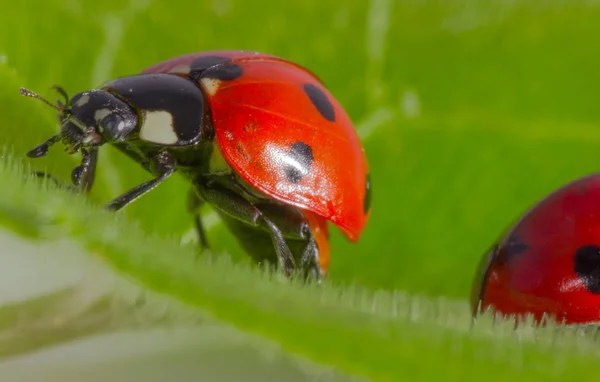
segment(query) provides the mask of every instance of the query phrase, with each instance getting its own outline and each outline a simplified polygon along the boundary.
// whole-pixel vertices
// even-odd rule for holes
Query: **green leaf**
[[[522,2],[457,0],[418,2],[385,0],[328,2],[313,0],[294,2],[215,0],[200,2],[133,0],[0,2],[5,11],[0,14],[0,143],[3,147],[0,196],[1,255],[5,257],[7,289],[16,292],[51,280],[59,286],[0,304],[0,375],[23,378],[21,361],[36,351],[56,352],[63,363],[48,360],[39,373],[62,380],[84,374],[112,380],[133,375],[164,380],[170,360],[183,359],[178,375],[212,378],[207,370],[228,358],[248,368],[224,377],[250,379],[304,380],[330,366],[336,370],[335,381],[358,375],[373,380],[399,380],[415,378],[549,380],[569,376],[583,380],[595,379],[598,361],[593,331],[559,328],[535,329],[529,325],[513,331],[510,321],[493,325],[490,316],[472,327],[467,299],[480,257],[503,230],[539,199],[569,181],[598,170],[599,114],[597,89],[599,46],[595,43],[600,7],[595,2],[540,1]],[[88,200],[55,189],[51,182],[31,182],[30,171],[47,171],[67,184],[80,156],[67,156],[57,144],[45,159],[28,159],[24,154],[56,132],[55,111],[37,101],[19,96],[22,85],[54,101],[51,85],[61,84],[71,95],[177,55],[210,49],[246,49],[273,53],[305,65],[322,78],[350,114],[364,143],[372,174],[373,208],[369,224],[358,244],[348,242],[338,230],[332,230],[332,261],[329,279],[323,286],[303,286],[254,270],[237,242],[209,209],[205,210],[214,256],[194,260],[192,221],[185,210],[189,185],[177,176],[115,216],[98,211],[102,204],[150,177],[139,166],[109,146],[101,151],[97,182]],[[74,341],[89,341],[91,350],[101,347],[92,337],[105,338],[118,331],[137,331],[141,337],[126,337],[122,344],[133,345],[135,356],[120,353],[111,358],[109,371],[80,356],[64,362]],[[173,337],[147,333],[167,327],[179,333]],[[15,277],[25,269],[37,269],[27,277]],[[247,349],[275,354],[271,359]],[[261,372],[251,373],[253,364],[261,364]]]
[[[274,341],[288,354],[308,360],[306,373],[320,372],[322,364],[352,375],[390,382],[406,377],[463,380],[465,375],[490,375],[501,380],[521,377],[524,381],[576,375],[572,369],[584,371],[576,377],[581,380],[594,380],[595,374],[589,372],[597,363],[597,355],[592,350],[597,344],[593,330],[549,326],[540,330],[526,324],[515,331],[511,322],[493,321],[489,315],[471,324],[469,310],[464,301],[431,298],[399,292],[371,291],[358,287],[338,288],[327,282],[320,285],[307,285],[245,266],[232,264],[224,255],[195,257],[195,248],[144,233],[136,226],[114,215],[86,205],[80,196],[73,197],[53,188],[40,189],[36,184],[19,182],[21,171],[5,167],[0,172],[0,179],[11,186],[0,190],[0,210],[17,208],[35,218],[30,221],[40,233],[38,240],[23,242],[13,224],[2,230],[5,262],[19,265],[13,271],[23,273],[24,256],[35,260],[37,283],[53,285],[56,291],[16,304],[4,304],[0,311],[4,357],[55,346],[77,339],[119,331],[198,327],[197,341],[213,341],[206,328],[216,320],[223,325],[234,325],[247,333],[263,337],[253,343],[253,347],[270,349],[263,341]],[[165,342],[156,337],[150,342],[163,361],[175,348],[193,358],[196,351],[178,337]],[[285,358],[274,367],[288,376],[298,372],[287,368]],[[149,356],[139,345],[129,342],[135,354]],[[223,356],[232,356],[243,350],[228,342],[234,348]],[[58,275],[38,271],[58,268]],[[0,367],[10,371],[10,357]],[[523,364],[540,365],[525,370]],[[150,364],[146,366],[152,369],[164,363]],[[73,278],[73,273],[86,276]]]

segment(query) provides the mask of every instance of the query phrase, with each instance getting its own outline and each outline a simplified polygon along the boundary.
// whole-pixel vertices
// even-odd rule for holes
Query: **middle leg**
[[[295,207],[267,201],[249,201],[229,188],[217,182],[205,181],[200,180],[194,183],[200,198],[215,207],[225,222],[238,238],[245,249],[257,260],[263,259],[272,260],[273,256],[269,256],[269,246],[279,266],[289,275],[298,270],[305,273],[321,275],[318,263],[318,247],[315,242],[308,223],[300,211]],[[270,246],[265,245],[267,237],[270,241]]]

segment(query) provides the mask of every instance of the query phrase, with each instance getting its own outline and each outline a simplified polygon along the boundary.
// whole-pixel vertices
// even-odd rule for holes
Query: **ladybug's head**
[[[134,110],[126,103],[107,91],[103,90],[92,90],[76,94],[71,99],[62,117],[62,129],[65,135],[70,135],[76,137],[75,142],[84,147],[91,146],[98,146],[108,142],[112,143],[125,140],[136,127],[138,118]]]
[[[126,139],[135,128],[138,122],[137,113],[126,103],[107,91],[103,90],[92,90],[79,93],[70,99],[61,87],[54,88],[64,97],[65,102],[58,101],[55,105],[38,95],[25,89],[20,89],[23,95],[39,99],[58,110],[61,123],[61,132],[35,148],[29,151],[28,156],[33,157],[40,157],[47,154],[50,146],[57,142],[61,141],[67,145],[67,152],[74,153],[86,149],[90,150],[109,142],[117,142]]]

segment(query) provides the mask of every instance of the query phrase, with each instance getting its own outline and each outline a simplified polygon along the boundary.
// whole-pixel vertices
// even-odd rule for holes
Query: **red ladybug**
[[[212,205],[249,254],[259,262],[278,263],[289,276],[295,270],[325,276],[329,262],[327,221],[333,222],[353,241],[357,241],[367,222],[370,212],[371,190],[367,161],[352,122],[342,107],[317,77],[303,67],[272,55],[243,51],[214,51],[180,56],[155,65],[136,75],[119,78],[90,91],[85,91],[70,98],[59,88],[66,101],[55,106],[60,112],[61,132],[28,153],[29,157],[39,157],[47,154],[50,145],[60,141],[65,143],[70,153],[82,153],[82,163],[73,172],[73,181],[78,189],[89,190],[93,182],[99,146],[108,143],[125,153],[153,175],[153,179],[127,192],[108,203],[109,210],[119,210],[156,186],[176,172],[183,174],[193,185],[190,195],[190,211],[194,214],[201,247],[209,248],[197,209],[205,202]],[[23,88],[22,94],[41,98]]]
[[[570,324],[600,321],[600,172],[579,179],[557,190],[542,200],[518,221],[491,249],[484,257],[472,293],[472,306],[474,315],[481,303],[481,311],[489,308],[503,315],[514,315],[521,317],[530,313],[539,324],[545,313],[559,322]]]

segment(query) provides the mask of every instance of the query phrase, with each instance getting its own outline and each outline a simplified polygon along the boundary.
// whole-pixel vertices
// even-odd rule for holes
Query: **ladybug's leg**
[[[60,181],[55,177],[45,172],[39,171],[35,171],[31,174],[39,178],[43,178],[47,179],[51,181],[55,184],[56,187],[60,188],[65,189],[72,192],[77,192],[77,188],[75,186],[71,185],[65,184]]]
[[[305,226],[305,231],[304,235],[308,238],[307,241],[306,246],[303,251],[300,264],[301,269],[305,269],[311,272],[317,270],[317,275],[321,272],[318,263],[319,249],[315,241],[307,223]]]
[[[305,277],[312,273],[320,274],[320,268],[318,263],[319,255],[319,249],[314,238],[308,222],[306,218],[298,208],[269,200],[255,203],[255,206],[266,216],[280,229],[287,240],[288,244],[294,243],[297,247],[293,251],[298,262],[298,269],[305,273]]]
[[[202,250],[209,249],[208,239],[204,228],[200,214],[200,209],[204,203],[198,196],[197,192],[193,189],[191,189],[189,194],[188,203],[188,210],[193,216],[194,220],[199,243]]]
[[[158,174],[154,179],[147,181],[117,197],[108,203],[106,207],[112,211],[117,211],[121,209],[146,193],[152,190],[172,175],[175,171],[175,163],[172,157],[165,153],[156,158],[154,163],[152,165],[154,172]]]
[[[80,165],[73,170],[71,176],[74,186],[64,185],[53,176],[41,171],[35,171],[33,175],[51,180],[59,187],[65,187],[69,190],[75,192],[79,190],[85,192],[89,192],[93,184],[95,177],[95,171],[97,166],[98,150],[94,149],[90,151],[82,150],[82,160]]]
[[[196,189],[200,198],[209,203],[222,213],[249,226],[257,228],[263,228],[269,232],[277,257],[280,266],[288,276],[292,274],[296,268],[293,255],[280,228],[258,208],[238,194],[220,185],[209,181],[207,182],[201,180],[196,182]]]
[[[80,165],[73,170],[71,175],[73,184],[78,188],[85,192],[89,192],[92,186],[95,179],[95,171],[97,166],[98,154],[98,148],[94,148],[89,151],[85,150],[81,150],[82,156],[82,160]]]

